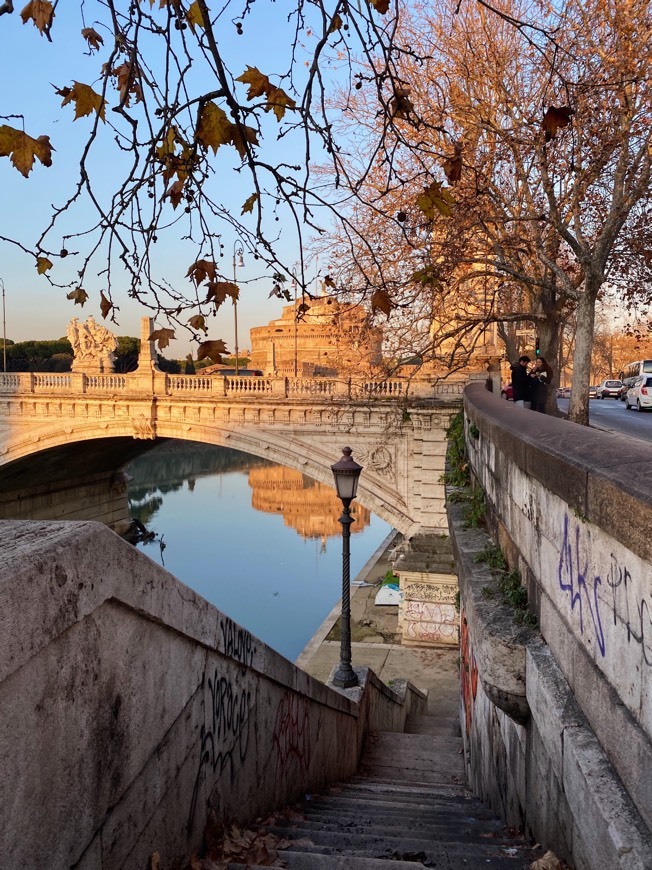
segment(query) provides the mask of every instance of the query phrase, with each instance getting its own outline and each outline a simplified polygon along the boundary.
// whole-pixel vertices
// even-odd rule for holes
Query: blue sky
[[[73,106],[61,107],[61,99],[51,86],[62,87],[77,81],[93,84],[109,49],[92,56],[85,55],[80,27],[94,25],[93,13],[98,7],[93,3],[83,5],[86,19],[82,24],[79,4],[58,4],[51,44],[29,22],[24,26],[18,12],[0,17],[0,78],[12,86],[4,88],[0,102],[0,122],[21,128],[23,121],[8,116],[24,115],[24,128],[31,136],[49,135],[55,150],[51,169],[37,164],[27,180],[4,158],[0,158],[0,235],[19,239],[30,249],[48,222],[52,204],[62,205],[76,182],[80,151],[92,122],[90,117],[73,121]],[[82,310],[65,298],[67,290],[51,287],[45,277],[37,275],[33,259],[15,247],[0,240],[0,275],[6,290],[6,336],[15,341],[63,336],[71,316],[100,318],[99,293],[104,283],[98,267],[83,281],[90,298]],[[222,48],[229,58],[232,72],[237,76],[250,64],[271,75],[288,69],[288,31],[281,4],[260,0],[254,5],[254,16],[246,19],[244,37],[237,36],[230,15],[224,23]],[[242,293],[238,307],[239,347],[249,347],[249,328],[281,315],[282,301],[267,298],[272,285],[270,271],[246,254],[244,267],[237,271]],[[157,269],[178,289],[191,289],[185,272],[197,253],[196,247],[183,242],[177,229],[166,232],[157,249]],[[109,195],[115,178],[117,155],[111,141],[113,133],[107,125],[102,131],[103,142],[94,161],[99,192]],[[220,196],[239,214],[242,204],[254,188],[225,162],[219,173]],[[122,292],[113,292],[119,308],[119,327],[106,323],[117,334],[139,334],[139,318],[148,312]],[[233,347],[233,308],[228,302],[210,322],[209,339],[223,338]],[[288,262],[298,260],[298,246],[289,221],[282,219],[269,225],[280,234],[280,245]],[[71,255],[65,261],[57,259],[51,273],[57,281],[73,280],[80,261]],[[271,144],[271,159],[280,154],[289,162],[299,162],[302,154],[289,140]],[[85,227],[94,218],[87,207],[76,209],[62,224],[62,230]],[[234,232],[228,228],[223,233],[225,276],[231,279]],[[171,343],[165,355],[184,356],[191,345],[178,329],[179,341]],[[67,243],[52,236],[51,250],[63,246],[82,251],[81,242]],[[307,278],[316,275],[315,265],[309,267]],[[162,318],[157,325],[167,325]]]

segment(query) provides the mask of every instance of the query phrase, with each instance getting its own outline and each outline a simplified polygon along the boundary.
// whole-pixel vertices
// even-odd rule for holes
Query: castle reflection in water
[[[246,473],[252,494],[251,505],[255,510],[282,516],[286,526],[294,530],[304,539],[325,539],[342,534],[339,519],[342,512],[342,505],[333,488],[318,482],[298,471],[232,449],[189,442],[169,441],[131,463],[127,468],[133,479],[129,487],[129,494],[131,514],[146,526],[155,518],[167,493],[177,491],[185,486],[192,491],[197,480],[204,477],[234,473]],[[352,534],[361,533],[370,523],[371,515],[368,509],[354,502],[351,510],[355,521],[351,528]]]

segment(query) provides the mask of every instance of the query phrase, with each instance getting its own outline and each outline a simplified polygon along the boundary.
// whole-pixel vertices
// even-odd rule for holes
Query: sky
[[[53,90],[80,81],[93,85],[109,49],[88,56],[80,32],[82,26],[94,26],[93,14],[98,7],[93,0],[85,4],[58,4],[50,43],[30,22],[23,24],[18,11],[0,17],[0,80],[11,83],[0,96],[0,123],[23,128],[30,136],[49,135],[55,150],[50,169],[37,162],[27,180],[4,157],[0,157],[0,236],[17,239],[30,250],[49,221],[53,206],[65,203],[77,181],[80,152],[93,120],[87,117],[73,121],[73,106],[61,107],[61,98]],[[62,337],[72,316],[101,318],[99,294],[104,282],[98,265],[83,281],[90,298],[82,308],[65,298],[69,289],[53,288],[45,276],[37,275],[34,258],[0,238],[0,288],[4,285],[4,314],[7,338],[16,341]],[[230,15],[225,23],[222,48],[229,57],[235,76],[251,64],[270,74],[287,70],[288,30],[280,5],[267,0],[255,3],[255,15],[245,21],[245,37],[238,37]],[[269,296],[273,281],[264,263],[245,252],[244,266],[236,271],[242,294],[237,310],[239,348],[250,348],[249,329],[280,316],[284,301]],[[172,285],[186,291],[192,288],[185,274],[190,263],[197,259],[197,247],[183,242],[180,228],[162,232],[157,252],[157,269]],[[116,168],[117,153],[112,141],[113,133],[106,124],[94,166],[99,192],[108,198],[118,174]],[[140,335],[140,318],[149,312],[114,286],[114,298],[120,309],[116,316],[120,324],[104,323],[117,335]],[[243,202],[251,192],[251,182],[243,182],[231,163],[219,171],[220,196],[239,213]],[[51,251],[63,247],[83,251],[84,240],[69,244],[62,237],[66,232],[85,227],[94,221],[90,207],[77,208],[62,224],[61,235],[52,237]],[[233,307],[229,300],[209,322],[209,339],[223,338],[233,350]],[[272,226],[288,264],[297,260],[299,251],[290,222],[283,218]],[[74,279],[80,260],[71,253],[65,261],[58,258],[49,274],[61,284]],[[230,281],[233,276],[233,248],[238,237],[230,227],[221,236],[224,246],[223,273]],[[287,140],[271,144],[272,155],[282,154],[288,162],[298,162],[302,153]],[[183,357],[194,345],[177,329],[178,339],[165,350],[166,357]],[[316,278],[319,264],[308,266],[305,278]],[[163,318],[157,319],[157,327],[168,325]],[[80,9],[86,17],[82,23]]]

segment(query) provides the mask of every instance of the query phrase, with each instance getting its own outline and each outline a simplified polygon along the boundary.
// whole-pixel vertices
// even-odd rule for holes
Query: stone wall
[[[309,677],[99,523],[0,522],[0,710],[0,864],[4,867],[144,868],[154,851],[161,855],[161,868],[170,868],[199,845],[210,805],[222,819],[245,822],[356,771],[366,729],[403,730],[405,716],[425,703],[422,694],[406,685],[400,697],[368,673],[352,695],[334,691]]]
[[[641,472],[652,459],[652,446],[514,407],[474,385],[465,392],[467,447],[473,472],[486,493],[489,529],[513,568],[518,568],[528,588],[531,609],[537,615],[540,632],[516,625],[512,612],[493,597],[491,571],[473,558],[487,544],[487,534],[463,529],[457,506],[448,505],[456,551],[462,604],[462,714],[471,783],[510,823],[519,824],[578,868],[652,867],[652,779],[644,772],[652,769],[652,579],[650,569],[651,551],[652,487]]]

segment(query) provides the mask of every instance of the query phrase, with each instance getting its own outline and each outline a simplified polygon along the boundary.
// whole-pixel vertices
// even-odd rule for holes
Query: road
[[[591,399],[589,406],[590,425],[616,433],[623,433],[644,440],[652,442],[652,411],[638,412],[634,410],[627,411],[623,401],[612,399],[601,400]],[[559,410],[567,412],[569,403],[569,399],[557,399]]]

